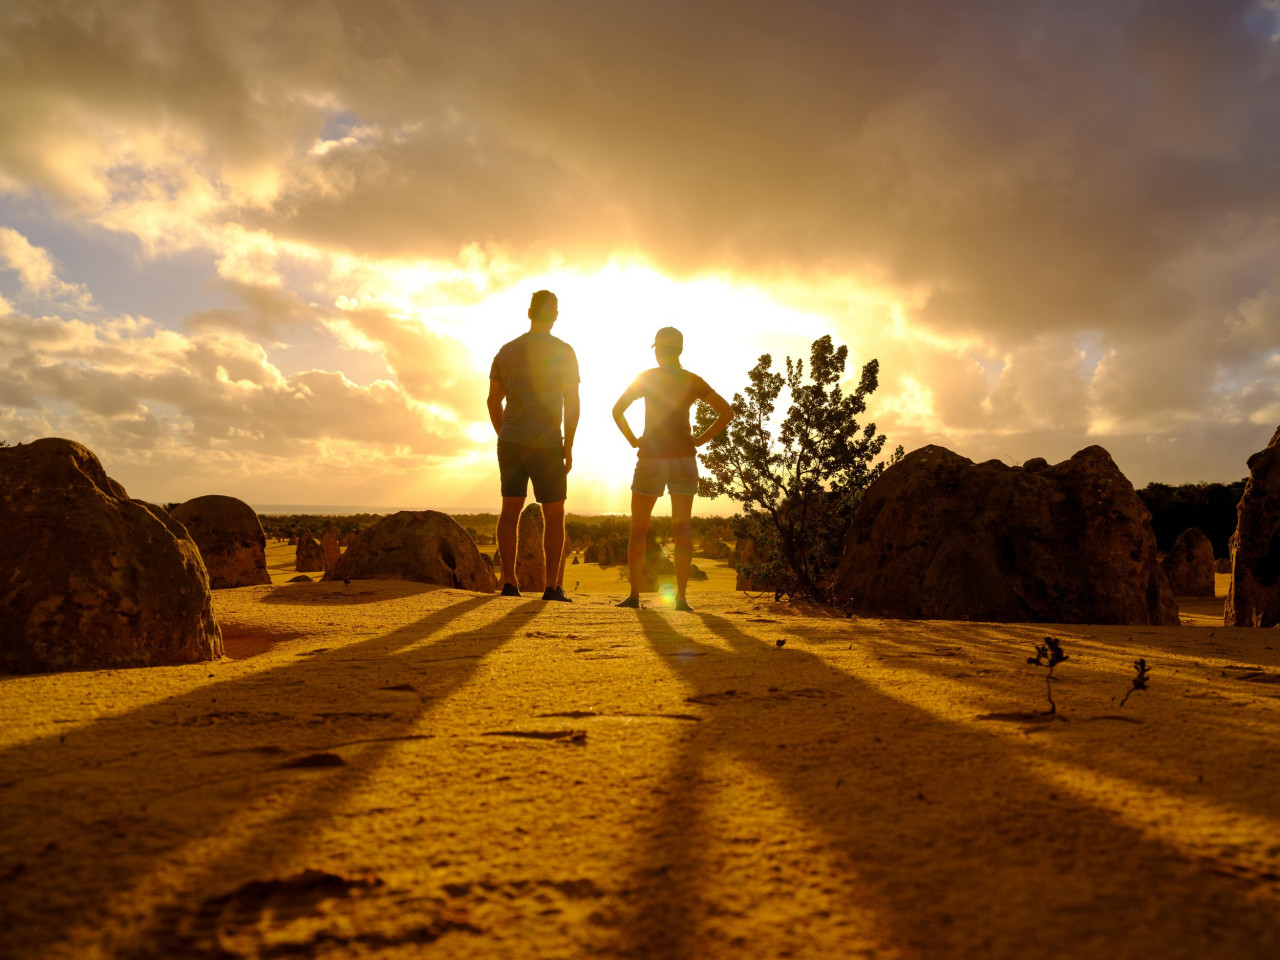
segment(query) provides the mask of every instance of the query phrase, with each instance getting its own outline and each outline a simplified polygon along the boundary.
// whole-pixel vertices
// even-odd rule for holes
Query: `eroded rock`
[[[311,533],[309,529],[305,529],[298,535],[295,559],[295,571],[300,572],[323,572],[326,570],[324,552],[320,544]]]
[[[994,460],[978,464],[938,445],[917,449],[892,466],[869,488],[854,518],[837,575],[836,595],[858,613],[911,618],[1030,622],[1178,625],[1177,606],[1159,565],[1149,513],[1105,449],[1094,445],[1057,464],[1027,470]]]
[[[739,539],[735,543],[730,562],[737,572],[735,583],[735,590],[750,592],[772,592],[775,588],[770,580],[752,569],[761,559],[753,541],[748,539]]]
[[[535,502],[528,505],[523,510],[518,523],[515,572],[518,587],[521,591],[529,593],[540,593],[552,582],[547,573],[544,550],[545,519],[541,505]],[[558,583],[563,583],[564,573],[570,554],[570,545],[566,539],[560,560]]]
[[[727,543],[721,540],[707,537],[702,540],[696,553],[698,557],[714,560],[729,560],[732,555],[732,550]]]
[[[1225,625],[1271,627],[1280,625],[1280,429],[1276,430],[1267,447],[1249,458],[1250,475],[1237,508],[1237,528],[1230,540],[1232,572],[1224,619]]]
[[[51,438],[0,450],[0,520],[6,535],[0,539],[0,670],[6,673],[179,664],[216,659],[222,655],[221,635],[212,613],[208,576],[198,548],[184,527],[159,507],[129,498],[122,486],[107,476],[94,454],[74,441]]]
[[[208,495],[189,500],[170,511],[170,515],[184,526],[199,549],[213,589],[229,588],[271,583],[265,556],[266,539],[258,516],[248,504],[234,497],[215,495]]]
[[[320,539],[320,545],[323,558],[324,568],[327,572],[333,568],[341,554],[341,548],[338,533],[332,522],[327,522]]]
[[[401,511],[360,532],[323,580],[398,579],[435,584],[489,594],[495,588],[492,570],[464,529],[446,514],[435,511]]]
[[[1213,597],[1215,592],[1215,562],[1211,540],[1198,528],[1192,527],[1179,534],[1168,554],[1161,562],[1161,566],[1169,582],[1172,592],[1177,596]]]
[[[541,593],[547,585],[543,542],[544,532],[544,518],[541,504],[531,502],[522,511],[518,526],[515,571],[518,588],[523,592]]]

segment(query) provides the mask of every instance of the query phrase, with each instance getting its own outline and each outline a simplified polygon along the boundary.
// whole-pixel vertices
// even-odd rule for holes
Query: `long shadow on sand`
[[[876,918],[865,942],[848,941],[848,954],[887,945],[924,957],[1269,957],[1280,955],[1280,916],[1267,889],[1203,871],[1178,851],[1123,824],[1108,811],[1061,795],[1030,772],[1015,746],[995,735],[974,733],[886,694],[803,650],[777,650],[722,617],[701,614],[701,622],[728,647],[698,642],[661,614],[642,610],[637,618],[648,642],[690,690],[688,700],[703,707],[703,721],[686,731],[660,807],[647,828],[648,840],[630,885],[632,918],[619,947],[629,957],[693,958],[713,952],[723,908],[701,894],[724,864],[726,839],[698,796],[699,782],[721,757],[753,770],[773,786],[819,842],[810,853],[819,872],[823,858],[849,865],[843,878],[831,877],[832,899]],[[839,913],[802,922],[839,923]],[[702,789],[735,789],[704,781]]]
[[[1057,632],[1073,657],[1057,671],[1054,688],[1060,722],[1038,729],[1042,754],[1128,783],[1156,785],[1164,793],[1214,804],[1226,811],[1239,810],[1275,820],[1280,833],[1280,776],[1273,765],[1257,763],[1274,748],[1275,724],[1238,708],[1276,699],[1275,653],[1227,664],[1227,648],[1210,649],[1208,637],[1184,650],[1151,648],[1145,637],[1100,641],[1088,636],[1070,636],[1050,625],[1007,627],[985,626],[985,639],[948,639],[942,652],[937,633],[898,634],[892,639],[871,637],[863,642],[864,648],[892,659],[896,670],[976,686],[994,710],[1037,711],[1046,707],[1043,672],[1025,664],[1026,656],[1045,632]],[[1128,688],[1134,658],[1144,656],[1154,669],[1153,687],[1122,709],[1116,703]],[[1179,705],[1194,703],[1201,723],[1212,723],[1213,736],[1191,741],[1167,728],[1179,726]],[[1112,739],[1125,737],[1129,750],[1099,753],[1092,738],[1082,734],[1082,725],[1101,722],[1110,725]],[[1112,698],[1103,706],[1088,691],[1111,691]],[[1241,681],[1261,668],[1266,683]],[[1199,663],[1205,654],[1217,657],[1212,668]],[[1199,677],[1207,682],[1185,691]]]
[[[260,602],[270,605],[314,606],[319,605],[346,605],[379,602],[441,591],[450,588],[438,585],[401,581],[380,583],[377,589],[369,589],[366,581],[322,581],[318,582],[293,584],[288,583],[275,585]]]
[[[129,955],[188,956],[199,952],[174,932],[175,917],[215,889],[234,883],[243,851],[256,847],[281,860],[312,834],[318,821],[369,778],[392,743],[422,734],[415,730],[435,706],[469,680],[481,661],[503,645],[544,606],[529,600],[468,630],[431,640],[440,630],[479,615],[496,597],[485,595],[461,600],[386,635],[333,648],[256,674],[213,684],[75,729],[66,738],[47,737],[0,752],[0,800],[6,813],[0,831],[8,850],[0,860],[0,929],[21,934],[5,945],[14,957],[47,957],[70,925],[91,926],[111,914],[112,899],[140,883],[163,862],[170,875],[161,888],[162,905],[143,930],[127,931],[115,949]],[[59,876],[60,903],[35,901],[22,877],[38,872]],[[211,850],[176,881],[172,859],[191,844],[211,843]],[[162,746],[143,755],[127,732],[154,726],[165,730]],[[193,827],[187,799],[199,792],[198,826]]]

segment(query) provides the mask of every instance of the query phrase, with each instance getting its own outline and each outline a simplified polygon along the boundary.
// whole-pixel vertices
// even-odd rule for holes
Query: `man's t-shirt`
[[[643,397],[645,404],[645,429],[640,439],[639,454],[640,458],[674,458],[695,456],[696,450],[691,432],[689,416],[690,407],[713,392],[709,385],[700,377],[680,367],[657,367],[641,373],[629,388],[626,395],[632,400]]]
[[[576,354],[568,344],[548,333],[530,331],[503,346],[495,356],[489,378],[502,382],[506,396],[506,403],[499,439],[506,442],[537,447],[562,447],[561,425],[563,416],[563,396],[565,389],[580,382]]]

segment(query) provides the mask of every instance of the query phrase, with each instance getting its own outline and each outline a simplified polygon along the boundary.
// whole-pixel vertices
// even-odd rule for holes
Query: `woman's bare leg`
[[[674,560],[676,579],[676,607],[687,606],[685,599],[687,584],[690,573],[693,545],[692,540],[691,515],[694,495],[670,494],[672,506],[672,523],[674,546]]]
[[[644,579],[645,548],[652,509],[658,498],[654,496],[632,492],[631,525],[628,549],[628,558],[630,581],[630,598],[638,598]]]

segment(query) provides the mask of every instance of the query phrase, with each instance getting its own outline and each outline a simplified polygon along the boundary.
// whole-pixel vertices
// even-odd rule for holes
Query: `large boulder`
[[[321,546],[308,529],[304,529],[298,536],[297,541],[295,559],[295,571],[300,572],[322,572],[326,570],[324,553]]]
[[[1178,609],[1157,561],[1157,550],[1149,513],[1105,449],[1094,445],[1053,466],[1031,460],[1032,471],[993,460],[978,464],[938,445],[917,449],[887,469],[867,491],[852,521],[835,584],[835,595],[861,614],[912,618],[1028,622],[1178,625]]]
[[[221,635],[212,613],[209,580],[198,549],[185,528],[157,506],[130,499],[121,485],[109,478],[92,452],[74,441],[51,438],[0,450],[0,520],[6,535],[0,539],[0,672],[35,672],[177,664],[211,660],[223,656]]]
[[[399,579],[435,584],[488,594],[494,590],[493,571],[465,530],[445,513],[429,511],[400,511],[361,531],[323,579],[330,580]]]
[[[1160,563],[1175,596],[1213,597],[1215,593],[1215,563],[1212,544],[1208,537],[1198,528],[1192,527],[1179,534],[1167,556]]]
[[[169,514],[184,526],[198,547],[209,576],[211,588],[218,589],[271,583],[265,556],[266,539],[258,516],[248,504],[234,497],[215,495],[208,495],[192,499],[172,509]]]
[[[1280,625],[1280,429],[1277,429],[1266,448],[1250,457],[1248,463],[1250,474],[1237,508],[1237,527],[1230,540],[1232,565],[1230,586],[1225,609],[1225,625],[1271,627]]]

